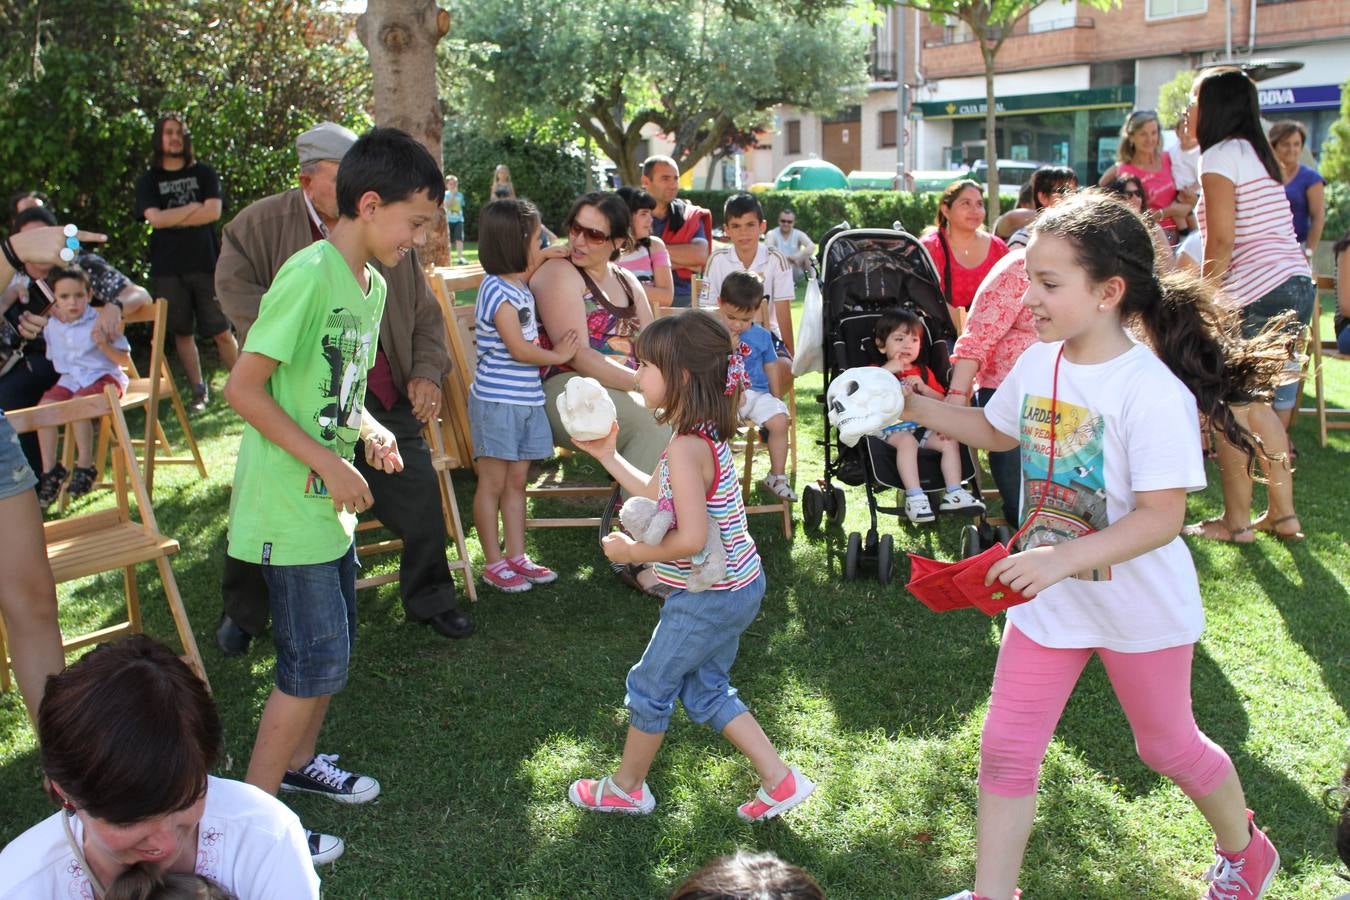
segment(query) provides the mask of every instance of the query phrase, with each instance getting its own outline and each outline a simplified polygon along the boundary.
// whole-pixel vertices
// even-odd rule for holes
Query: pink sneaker
[[[507,562],[503,561],[497,564],[488,566],[484,568],[482,577],[484,582],[504,592],[517,593],[531,590],[531,583],[511,568]]]
[[[512,571],[531,584],[546,584],[557,580],[557,573],[530,560],[528,556],[523,555],[518,557],[507,560],[507,564]]]
[[[1203,877],[1210,886],[1203,900],[1256,900],[1264,895],[1279,869],[1279,854],[1265,833],[1254,826],[1252,810],[1246,810],[1251,838],[1249,845],[1238,854],[1227,854],[1216,847],[1216,860]]]
[[[755,798],[739,807],[737,811],[740,818],[748,822],[764,821],[778,816],[805,801],[815,790],[816,785],[795,768],[790,768],[788,774],[772,793],[761,787],[757,792]]]
[[[647,815],[655,809],[656,802],[645,782],[630,795],[614,784],[608,775],[597,780],[591,779],[576,780],[569,788],[568,797],[573,804],[588,811],[637,815]]]

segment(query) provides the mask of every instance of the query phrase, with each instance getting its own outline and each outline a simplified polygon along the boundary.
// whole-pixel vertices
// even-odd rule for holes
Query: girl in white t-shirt
[[[1188,492],[1203,487],[1205,479],[1198,437],[1198,411],[1235,444],[1254,454],[1252,440],[1227,407],[1269,389],[1282,364],[1262,359],[1254,347],[1215,329],[1219,317],[1209,290],[1195,278],[1155,275],[1154,246],[1141,220],[1123,205],[1094,194],[1065,202],[1037,218],[1025,260],[1031,284],[1025,296],[1040,342],[1025,351],[984,410],[964,408],[918,396],[907,398],[906,416],[968,445],[1001,451],[1021,446],[1023,520],[1029,520],[1019,551],[992,565],[985,578],[1033,599],[1009,610],[982,739],[975,897],[1010,900],[1034,817],[1039,766],[1073,686],[1093,654],[1101,657],[1145,763],[1179,784],[1216,831],[1216,860],[1207,874],[1211,898],[1257,898],[1278,869],[1278,856],[1267,838],[1250,824],[1241,784],[1228,755],[1200,732],[1191,713],[1190,677],[1194,645],[1204,627],[1198,582],[1188,550],[1179,536]],[[1148,339],[1148,346],[1134,342],[1131,331]]]

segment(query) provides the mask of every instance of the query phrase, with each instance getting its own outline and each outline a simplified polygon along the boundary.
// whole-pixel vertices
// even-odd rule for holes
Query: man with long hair
[[[222,213],[221,186],[216,170],[196,159],[185,120],[178,113],[166,113],[157,120],[153,134],[151,165],[136,181],[136,214],[146,220],[153,229],[150,244],[151,285],[154,294],[170,300],[169,324],[180,361],[193,387],[192,410],[201,412],[206,406],[210,395],[201,368],[194,332],[215,341],[221,363],[228,371],[237,359],[238,346],[214,290],[214,272],[219,248],[213,225]]]

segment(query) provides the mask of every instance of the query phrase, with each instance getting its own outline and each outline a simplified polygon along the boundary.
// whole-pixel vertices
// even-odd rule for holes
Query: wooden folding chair
[[[1301,406],[1307,382],[1306,367],[1304,379],[1300,384],[1299,401],[1296,407],[1296,413],[1314,414],[1318,418],[1319,446],[1323,448],[1327,447],[1329,430],[1350,430],[1350,410],[1329,408],[1326,403],[1323,366],[1328,357],[1327,352],[1335,353],[1336,346],[1334,340],[1322,342],[1320,321],[1321,315],[1320,302],[1314,306],[1310,329],[1308,361],[1314,388],[1314,405],[1310,407]],[[1330,276],[1317,276],[1315,280],[1318,289],[1332,292],[1333,297],[1337,289],[1337,280]]]
[[[122,569],[127,617],[126,621],[62,641],[67,651],[130,633],[141,633],[142,624],[136,565],[151,561],[155,562],[186,660],[205,682],[206,673],[168,557],[179,550],[178,541],[159,532],[149,492],[141,476],[130,435],[115,388],[108,388],[101,394],[6,413],[6,418],[20,434],[44,427],[60,427],[74,421],[106,417],[113,433],[112,468],[116,505],[109,509],[44,524],[48,559],[57,584],[99,573]],[[0,633],[0,660],[7,689],[9,660]],[[139,518],[132,512],[132,496]]]
[[[463,443],[451,424],[460,414],[451,403],[452,391],[446,386],[461,373],[454,371],[459,367],[451,346],[452,367],[442,387],[443,401],[443,416],[435,418],[423,428],[423,435],[429,445],[432,465],[437,472],[442,511],[447,532],[455,543],[457,558],[446,562],[451,572],[461,572],[465,582],[465,592],[472,603],[477,601],[476,585],[452,479],[452,470],[472,465],[471,447]],[[357,555],[362,558],[403,551],[404,543],[395,537],[356,545]],[[357,582],[357,590],[398,581],[399,576],[397,572],[360,578]],[[454,268],[470,272],[450,278],[450,283],[461,283],[475,276],[481,282],[482,268],[476,265]],[[385,527],[372,516],[360,522],[356,528],[359,536]],[[444,317],[446,279],[431,277],[433,291],[441,302]],[[447,342],[455,328],[447,321]],[[463,421],[467,423],[467,405],[462,411]],[[454,296],[453,290],[462,288],[448,288],[450,297]]]
[[[447,330],[446,337],[452,360],[452,370],[444,385],[446,419],[462,447],[466,461],[473,458],[472,438],[468,410],[469,391],[476,365],[474,334],[474,305],[454,305],[455,290],[464,290],[481,284],[482,272],[480,268],[475,282],[471,284],[468,276],[458,275],[456,280],[442,275],[444,268],[433,271],[433,285],[437,286],[436,294],[441,303]],[[593,498],[611,498],[615,484],[594,484],[568,485],[560,483],[556,472],[527,487],[526,499],[540,498],[570,500]],[[526,517],[526,528],[577,527],[598,528],[608,521],[608,516],[603,514],[595,516]],[[570,449],[558,448],[558,454],[564,458],[571,455]]]
[[[143,459],[143,478],[148,490],[153,491],[154,469],[156,464],[179,465],[194,465],[202,478],[207,477],[207,470],[170,368],[165,350],[167,327],[168,301],[162,297],[128,314],[126,323],[147,322],[152,324],[151,352],[147,375],[142,376],[133,363],[128,372],[130,380],[121,400],[121,406],[124,411],[137,408],[145,409],[144,437],[135,440],[133,445]],[[161,406],[166,400],[171,404],[183,434],[187,455],[175,455],[162,425]],[[109,431],[105,428],[100,433],[95,455],[96,465],[102,470],[108,449]]]

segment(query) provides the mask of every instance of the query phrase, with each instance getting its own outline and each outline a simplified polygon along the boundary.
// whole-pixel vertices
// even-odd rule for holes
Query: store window
[[[786,123],[786,139],[787,147],[786,151],[789,156],[797,155],[801,155],[801,124],[800,120],[791,120]]]
[[[1206,12],[1208,0],[1148,0],[1147,7],[1147,19],[1160,19]]]
[[[897,146],[897,110],[882,110],[878,116],[878,126],[879,138],[878,147],[883,148],[893,148]]]

